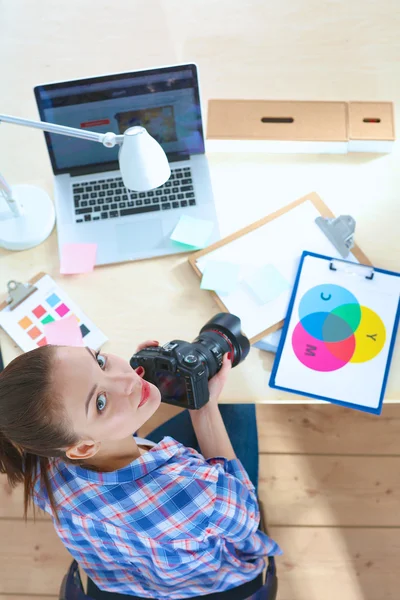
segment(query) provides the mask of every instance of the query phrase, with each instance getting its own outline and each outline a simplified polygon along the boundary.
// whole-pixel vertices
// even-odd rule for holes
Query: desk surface
[[[195,19],[188,4],[174,0],[148,0],[144,2],[119,0],[117,12],[107,0],[73,0],[63,4],[45,0],[38,5],[27,0],[7,0],[0,6],[0,67],[2,75],[0,112],[37,119],[32,87],[38,83],[189,61],[199,64],[205,114],[208,98],[241,98],[395,101],[399,123],[400,90],[398,30],[396,24],[397,0],[386,0],[380,5],[356,0],[350,9],[346,0],[340,0],[333,6],[302,0],[292,9],[259,1],[252,2],[253,10],[240,0],[207,0],[197,5]],[[223,237],[311,191],[316,191],[335,214],[351,214],[357,219],[356,242],[376,266],[399,270],[400,240],[400,148],[398,143],[391,155],[293,156],[209,154],[209,160],[221,232]],[[9,279],[25,280],[42,270],[52,275],[110,338],[105,349],[128,359],[139,341],[152,338],[165,342],[173,338],[194,339],[201,325],[219,310],[208,293],[199,289],[199,281],[183,255],[97,268],[87,276],[60,276],[55,230],[47,241],[33,250],[12,253],[0,249],[0,295]],[[33,183],[52,193],[52,175],[42,134],[35,131],[3,124],[0,128],[0,169],[10,183]],[[233,371],[222,397],[222,402],[308,402],[303,398],[268,388],[273,355],[253,349],[247,361]],[[397,343],[385,401],[400,402],[400,351]],[[0,340],[6,364],[20,352],[2,331]],[[94,14],[90,21],[79,17],[83,14]]]

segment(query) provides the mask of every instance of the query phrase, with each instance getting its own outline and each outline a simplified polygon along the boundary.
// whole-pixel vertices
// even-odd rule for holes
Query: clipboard
[[[45,276],[45,272],[41,272],[31,278],[27,283],[18,282],[14,280],[10,280],[7,285],[8,295],[7,299],[0,303],[0,312],[8,307],[11,311],[15,309],[18,305],[29,297],[33,293],[37,290],[35,283]]]
[[[252,344],[260,340],[271,333],[282,328],[290,296],[290,289],[293,283],[301,255],[304,250],[326,253],[334,252],[337,258],[341,257],[315,222],[315,218],[335,219],[334,214],[314,191],[248,226],[189,256],[188,260],[197,275],[202,279],[202,271],[199,267],[200,262],[209,259],[213,253],[215,257],[224,252],[227,257],[234,245],[245,248],[245,241],[248,237],[266,231],[270,224],[285,221],[291,215],[295,216],[297,212],[301,212],[310,206],[313,215],[307,223],[308,227],[315,226],[315,236],[313,231],[312,237],[318,237],[319,242],[315,245],[304,240],[303,245],[293,249],[293,260],[298,261],[290,267],[290,274],[287,279],[291,286],[274,304],[268,303],[263,314],[260,314],[258,327],[252,323],[246,332],[246,312],[259,310],[255,303],[247,310],[241,310],[242,306],[240,302],[227,296],[223,298],[214,291],[210,291],[216,303],[223,312],[231,312],[241,318],[243,329]],[[367,265],[371,265],[370,261],[355,243],[351,249],[351,253],[357,261]],[[287,253],[289,244],[294,243],[293,237],[288,229],[286,238],[280,241],[282,251]],[[265,316],[268,312],[273,319],[273,313],[277,315],[273,322],[264,326],[262,322],[268,320]],[[261,249],[261,244],[259,249],[255,250],[253,260],[271,260],[260,257]],[[237,296],[245,297],[246,292],[242,289],[237,292]],[[281,306],[275,306],[277,301]],[[323,238],[325,243],[320,244]],[[303,232],[299,229],[299,235]],[[281,234],[285,237],[285,231]]]
[[[270,387],[325,401],[374,414],[381,413],[400,317],[400,274],[366,265],[357,264],[309,252],[303,252],[290,301],[288,311],[269,382]]]
[[[104,333],[94,324],[82,310],[48,274],[40,272],[25,283],[12,280],[8,282],[7,287],[8,293],[6,299],[0,303],[0,326],[24,352],[29,351],[41,346],[48,345],[45,333],[45,325],[73,316],[77,319],[84,345],[97,350],[108,340]]]

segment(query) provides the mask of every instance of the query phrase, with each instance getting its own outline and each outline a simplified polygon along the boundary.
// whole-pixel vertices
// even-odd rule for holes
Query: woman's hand
[[[219,372],[210,379],[208,384],[209,392],[209,403],[207,404],[213,405],[211,404],[217,405],[219,397],[225,384],[230,371],[232,367],[232,363],[231,361],[230,354],[224,354],[222,366]]]
[[[146,340],[138,345],[136,352],[138,352],[143,349],[147,347],[154,346],[159,346],[159,342],[155,340]],[[145,372],[143,367],[140,366],[135,369],[136,374],[137,373],[140,377],[143,377]]]
[[[136,350],[136,352],[138,352],[143,349],[147,347],[154,346],[159,346],[159,342],[155,340],[148,340],[139,344]]]
[[[206,460],[213,457],[224,457],[228,460],[236,459],[236,455],[226,429],[218,404],[218,399],[221,393],[231,368],[231,359],[227,353],[224,356],[222,366],[219,372],[210,379],[208,383],[210,395],[209,402],[198,410],[189,410],[191,420],[201,452]]]

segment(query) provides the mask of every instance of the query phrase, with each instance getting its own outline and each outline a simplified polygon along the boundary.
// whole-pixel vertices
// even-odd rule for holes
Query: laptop
[[[208,243],[213,243],[220,238],[205,148],[197,67],[192,63],[70,81],[38,85],[34,89],[40,117],[44,121],[104,133],[111,131],[121,135],[128,127],[141,125],[161,144],[168,157],[171,169],[171,177],[165,184],[154,190],[139,193],[124,188],[117,159],[119,147],[107,148],[100,143],[54,134],[44,133],[55,179],[55,198],[59,251],[65,243],[97,243],[97,265],[142,259],[188,251],[188,247],[172,241],[170,237],[182,215],[213,221],[214,227]]]

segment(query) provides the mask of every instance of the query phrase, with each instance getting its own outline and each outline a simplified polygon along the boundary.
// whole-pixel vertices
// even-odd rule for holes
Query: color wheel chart
[[[349,363],[362,363],[373,359],[383,348],[386,338],[386,332],[384,324],[378,314],[370,308],[361,305],[355,296],[342,286],[330,284],[323,284],[314,287],[304,294],[300,301],[298,312],[299,316],[299,321],[292,334],[292,344],[295,354],[301,363],[307,367],[316,371],[326,372],[340,369]]]
[[[280,342],[269,381],[271,387],[321,400],[325,400],[376,414],[380,414],[385,393],[393,351],[400,319],[400,274],[365,265],[304,251],[301,258]]]

